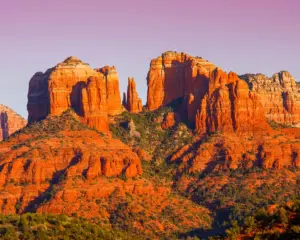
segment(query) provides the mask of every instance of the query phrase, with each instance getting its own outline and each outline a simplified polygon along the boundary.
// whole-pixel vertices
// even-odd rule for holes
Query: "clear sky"
[[[126,90],[127,76],[133,76],[137,83],[138,91],[145,104],[147,87],[146,78],[150,60],[167,50],[183,51],[209,60],[226,70],[231,70],[240,74],[245,73],[264,73],[270,75],[281,70],[289,70],[299,82],[300,80],[300,0],[164,0],[9,0],[0,0],[0,79],[1,83],[0,94],[0,103],[7,105],[25,117],[28,117],[26,108],[28,85],[31,76],[38,71],[44,71],[62,61],[67,57],[73,55],[88,63],[94,68],[106,65],[115,65],[119,74],[121,91]]]

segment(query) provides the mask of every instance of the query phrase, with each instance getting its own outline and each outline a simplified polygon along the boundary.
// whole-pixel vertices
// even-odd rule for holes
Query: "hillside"
[[[6,214],[22,214],[27,212],[50,213],[57,214],[64,213],[70,216],[78,216],[89,218],[92,222],[96,221],[101,222],[103,226],[110,227],[144,236],[145,234],[151,236],[159,235],[168,236],[177,234],[183,230],[187,231],[199,226],[207,229],[211,223],[211,218],[207,209],[196,204],[172,190],[171,183],[162,179],[155,181],[145,173],[142,173],[142,164],[137,154],[119,140],[111,138],[110,134],[103,134],[82,124],[76,114],[71,111],[67,111],[58,117],[50,117],[42,121],[28,126],[13,135],[6,141],[0,144],[1,157],[0,162],[0,185],[1,189],[0,196],[1,213]]]
[[[199,57],[193,57],[185,53],[166,52],[151,61],[147,79],[148,89],[147,103],[143,108],[136,89],[134,78],[128,77],[128,88],[121,104],[118,75],[115,67],[93,68],[75,57],[70,57],[43,73],[36,73],[30,81],[28,95],[29,124],[0,143],[0,213],[4,215],[14,214],[2,218],[1,234],[18,234],[22,240],[27,233],[36,236],[40,234],[51,239],[53,232],[74,237],[74,225],[79,226],[83,238],[96,238],[145,239],[206,239],[210,237],[225,238],[239,228],[236,237],[243,236],[244,227],[259,209],[275,209],[299,198],[300,166],[300,139],[298,99],[298,88],[290,74],[282,72],[270,78],[253,75],[238,76],[235,72],[227,73],[212,63]],[[25,217],[30,227],[23,228],[21,222]],[[285,227],[288,232],[293,227]],[[275,95],[276,101],[270,101]],[[92,236],[89,231],[96,232]],[[260,224],[256,229],[260,231]]]

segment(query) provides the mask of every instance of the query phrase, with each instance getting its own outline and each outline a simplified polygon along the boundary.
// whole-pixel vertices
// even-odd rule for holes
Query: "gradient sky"
[[[1,83],[0,102],[12,108],[23,116],[28,117],[26,108],[28,85],[31,76],[38,71],[44,71],[62,61],[67,57],[73,55],[88,63],[94,68],[106,65],[115,65],[119,74],[121,91],[125,91],[128,76],[135,77],[139,94],[145,103],[147,87],[146,82],[146,77],[151,59],[156,57],[166,50],[184,51],[192,55],[201,56],[228,71],[232,70],[240,74],[245,73],[264,73],[269,76],[281,70],[289,70],[299,82],[300,80],[300,0],[294,0],[174,0],[105,0],[10,0],[1,2],[0,11],[0,79]]]

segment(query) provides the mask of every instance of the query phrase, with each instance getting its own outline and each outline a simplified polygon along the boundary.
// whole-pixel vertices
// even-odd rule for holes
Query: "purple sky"
[[[166,50],[184,51],[192,55],[200,56],[227,70],[231,70],[240,74],[249,72],[256,73],[260,72],[270,75],[281,70],[289,70],[300,82],[300,0],[187,0],[183,1],[175,0],[118,0],[51,0],[46,1],[38,0],[10,0],[1,2],[0,11],[0,74],[1,84],[0,103],[7,105],[27,118],[26,104],[29,78],[37,71],[44,71],[62,61],[68,56],[73,55],[90,64],[94,68],[106,65],[115,65],[119,74],[121,91],[125,91],[128,76],[135,77],[139,94],[145,104],[146,92],[146,77],[151,59],[156,57]]]

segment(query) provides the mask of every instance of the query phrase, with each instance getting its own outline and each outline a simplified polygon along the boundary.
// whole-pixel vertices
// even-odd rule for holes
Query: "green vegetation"
[[[81,218],[68,217],[65,215],[49,215],[35,214],[27,213],[29,214],[17,215],[8,215],[6,216],[0,215],[0,237],[4,240],[36,240],[34,239],[43,240],[50,240],[54,239],[69,240],[83,240],[88,239],[92,240],[96,239],[107,240],[113,240],[118,239],[122,240],[131,239],[142,239],[132,236],[131,236],[126,233],[119,232],[102,228],[96,224],[91,223]]]
[[[289,128],[293,127],[292,125],[282,124],[283,123],[278,123],[272,120],[268,120],[268,124],[270,125],[272,129],[277,130],[275,129],[285,128]]]
[[[91,128],[87,125],[81,122],[80,121],[75,113],[70,109],[69,109],[59,116],[53,116],[49,117],[42,121],[40,121],[27,125],[27,126],[11,135],[11,137],[6,140],[7,142],[11,138],[20,134],[28,134],[39,135],[34,138],[34,140],[35,140],[47,138],[50,138],[57,135],[60,132],[65,130],[78,131],[90,129],[91,130],[97,131],[96,129],[92,128]],[[103,133],[97,132],[101,135]]]
[[[285,205],[276,208],[275,212],[268,212],[264,210],[260,209],[256,211],[253,216],[249,217],[245,224],[239,226],[235,220],[231,228],[226,231],[226,238],[235,239],[241,234],[247,235],[247,239],[298,239],[300,235],[300,200],[295,200],[293,206],[290,207]]]
[[[161,128],[161,122],[166,114],[173,111],[173,107],[163,107],[157,110],[149,112],[147,111],[138,114],[134,114],[127,112],[123,112],[116,120],[116,124],[111,124],[110,129],[114,137],[119,139],[125,143],[142,149],[152,155],[152,161],[150,162],[143,161],[143,176],[149,178],[156,178],[161,181],[162,178],[172,179],[174,176],[176,166],[174,165],[168,164],[169,158],[174,152],[183,146],[192,142],[193,138],[192,132],[182,121],[173,127],[165,130]],[[133,121],[135,134],[130,132],[133,130],[128,126],[130,121]]]

